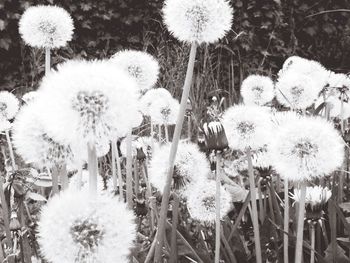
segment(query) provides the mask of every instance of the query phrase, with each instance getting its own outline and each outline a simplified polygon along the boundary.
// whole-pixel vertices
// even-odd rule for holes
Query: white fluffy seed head
[[[276,97],[279,102],[283,105],[290,108],[297,109],[305,109],[313,104],[319,95],[320,89],[318,89],[315,81],[311,78],[306,75],[300,74],[296,71],[290,70],[281,76],[278,80],[276,84]]]
[[[158,88],[156,89],[152,89],[148,91],[141,97],[139,101],[140,109],[143,115],[148,116],[149,116],[150,108],[151,104],[155,101],[162,99],[170,100],[172,97],[169,91],[163,88]]]
[[[242,82],[241,91],[241,95],[243,98],[244,104],[249,105],[263,105],[269,102],[273,99],[275,95],[274,90],[274,83],[269,77],[257,75],[250,75]]]
[[[17,154],[19,154],[26,163],[30,163],[39,168],[51,168],[56,166],[60,166],[67,163],[69,168],[74,168],[74,156],[72,148],[68,145],[62,144],[52,139],[45,129],[40,118],[40,112],[35,103],[32,103],[27,106],[23,106],[15,120],[13,128],[13,135],[12,135],[14,147]]]
[[[303,75],[311,78],[314,82],[315,87],[320,93],[327,84],[329,78],[330,72],[323,67],[318,61],[310,60],[296,56],[292,56],[287,59],[283,65],[282,69],[279,73],[279,77],[283,76],[284,74],[288,74],[289,71],[293,71],[298,73],[299,75]]]
[[[178,101],[175,99],[171,97],[158,97],[160,98],[154,100],[150,105],[149,110],[149,116],[151,117],[152,121],[154,124],[165,125],[169,125],[174,124],[176,123],[179,110],[180,106]]]
[[[332,124],[323,119],[319,118],[304,117],[299,119],[290,121],[282,125],[276,132],[270,148],[272,162],[275,169],[284,179],[291,181],[297,181],[308,180],[317,177],[321,177],[329,174],[341,166],[344,156],[344,144],[341,137],[335,129]]]
[[[249,147],[254,150],[262,147],[270,142],[271,138],[271,122],[270,115],[266,109],[262,107],[254,106],[236,105],[227,109],[223,115],[222,119],[222,123],[225,129],[226,135],[228,140],[229,146],[233,149],[245,151]]]
[[[135,122],[135,116],[137,116],[137,86],[134,80],[124,72],[115,68],[110,66],[109,62],[103,61],[70,61],[59,65],[57,71],[52,72],[44,78],[41,85],[42,97],[41,103],[42,107],[41,115],[47,128],[55,138],[60,141],[67,142],[68,144],[77,143],[84,147],[89,143],[99,145],[108,145],[109,141],[125,135]]]
[[[124,263],[128,262],[127,257],[134,242],[136,237],[136,226],[134,222],[135,218],[132,212],[126,208],[125,204],[110,196],[102,195],[98,195],[94,201],[89,198],[88,193],[83,191],[77,192],[68,189],[60,194],[53,197],[48,202],[42,209],[41,213],[41,217],[38,223],[38,240],[41,250],[42,256],[48,261],[53,263],[72,262],[101,262],[108,263],[117,262]]]
[[[31,91],[26,93],[22,96],[22,100],[27,104],[29,104],[29,103],[34,101],[37,97],[38,96],[38,92],[36,91]]]
[[[40,5],[38,6],[29,7],[23,14],[19,22],[19,31],[24,41],[29,45],[33,47],[44,48],[57,48],[65,46],[67,42],[71,40],[74,28],[72,19],[68,12],[61,7],[53,6],[46,6]]]
[[[203,43],[212,43],[217,41],[226,35],[226,33],[230,30],[232,25],[233,11],[228,1],[224,0],[166,0],[163,10],[163,15],[164,21],[169,31],[177,38],[181,41],[192,43],[192,42]]]
[[[207,179],[207,175],[211,172],[210,170],[209,163],[205,155],[201,152],[196,144],[181,141],[178,147],[174,166],[173,187],[181,193],[186,190],[186,188],[189,184]],[[150,162],[149,176],[150,183],[161,192],[163,191],[165,185],[168,167],[168,158],[170,151],[171,144],[166,144],[154,150],[153,156]]]
[[[305,205],[313,207],[321,205],[328,203],[327,202],[330,198],[332,194],[332,193],[326,186],[325,188],[321,186],[315,186],[311,187],[306,187],[306,192]],[[300,202],[301,193],[300,189],[295,189],[293,194],[292,197],[296,202]]]
[[[111,62],[132,76],[136,81],[138,85],[140,94],[142,94],[153,87],[157,81],[159,73],[159,66],[158,62],[154,57],[149,54],[145,52],[133,50],[126,50],[118,52],[111,58]]]
[[[12,93],[5,91],[0,91],[0,119],[7,120],[14,118],[17,113],[19,109],[19,102],[15,95],[12,94]]]
[[[216,189],[216,185],[215,181],[208,181],[210,180],[190,185],[185,193],[185,196],[187,200],[187,207],[189,211],[191,217],[202,222],[207,222],[211,223],[215,221],[216,215],[216,204],[215,199]],[[230,193],[222,186],[220,186],[220,217],[222,218],[227,215],[232,208],[232,199]]]

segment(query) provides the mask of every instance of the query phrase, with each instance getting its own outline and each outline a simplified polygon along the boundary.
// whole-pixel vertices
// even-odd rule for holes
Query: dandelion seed
[[[271,144],[271,156],[274,167],[281,176],[287,180],[296,181],[307,180],[316,177],[320,177],[328,174],[334,171],[337,167],[341,166],[344,155],[344,146],[341,138],[338,133],[334,128],[332,124],[320,118],[307,118],[305,117],[298,120],[293,120],[284,124],[277,131]]]
[[[149,54],[145,52],[132,50],[127,50],[116,53],[111,59],[111,62],[118,66],[120,68],[125,71],[133,77],[136,81],[138,85],[140,93],[142,94],[153,87],[157,81],[159,72],[159,66],[157,61],[154,57]]]
[[[159,88],[155,89],[152,89],[148,91],[141,97],[139,101],[140,105],[140,109],[144,116],[149,116],[150,107],[153,102],[158,100],[159,99],[171,100],[169,99],[172,98],[172,97],[169,91],[163,88]]]
[[[189,185],[187,191],[185,192],[185,196],[187,200],[187,206],[191,217],[202,222],[214,222],[216,215],[216,205],[215,201],[216,187],[215,181],[208,181],[203,182]],[[221,186],[220,195],[220,214],[221,218],[227,215],[232,208],[232,198],[229,192],[225,188]]]
[[[180,192],[180,194],[184,191],[189,184],[207,179],[207,176],[210,172],[209,164],[204,154],[200,152],[198,146],[192,143],[187,143],[183,141],[179,144],[174,166],[173,184],[174,188]],[[149,176],[150,183],[158,189],[158,190],[163,191],[166,180],[168,162],[168,158],[170,150],[170,144],[167,144],[160,147],[154,151],[153,157],[150,163]]]
[[[44,78],[41,87],[42,98],[41,100],[42,110],[41,114],[47,129],[50,130],[52,135],[59,140],[68,144],[77,143],[81,144],[81,148],[86,148],[87,144],[91,144],[100,145],[104,147],[109,144],[110,140],[124,136],[134,124],[137,113],[137,94],[136,83],[125,73],[109,66],[105,61],[70,61],[58,66],[57,72],[51,72],[48,76]]]
[[[191,1],[185,0],[167,0],[163,9],[163,13],[164,21],[171,33],[181,41],[187,42],[210,43],[215,42],[226,35],[226,34],[231,28],[233,15],[233,11],[229,4],[226,0],[195,0]]]
[[[29,7],[23,14],[19,22],[19,31],[22,37],[27,44],[33,47],[44,48],[57,48],[65,46],[67,42],[71,40],[74,28],[72,19],[68,12],[62,8],[55,6],[48,6],[38,5],[40,6]]]
[[[225,129],[229,145],[233,149],[244,151],[249,147],[254,150],[260,148],[269,143],[271,139],[271,125],[270,116],[267,110],[263,107],[251,106],[237,105],[233,106],[226,110],[222,118],[222,123]]]
[[[318,97],[321,90],[317,88],[317,83],[311,78],[306,75],[301,75],[296,71],[290,70],[281,76],[278,80],[276,84],[276,97],[279,102],[283,105],[295,109],[305,109],[313,104]]]
[[[179,106],[180,108],[179,102],[171,97],[163,97],[165,98],[160,98],[153,101],[149,107],[149,114],[154,124],[164,125],[168,125],[175,124],[177,119],[177,117],[179,110]]]
[[[251,75],[246,78],[242,83],[241,90],[241,94],[243,98],[243,100],[246,105],[261,105],[261,106],[269,102],[273,99],[275,95],[274,90],[274,84],[273,82],[269,77],[257,75]]]
[[[17,98],[12,93],[5,91],[1,91],[0,94],[0,119],[7,120],[14,118],[17,113],[19,109],[19,102]]]
[[[42,254],[47,261],[55,263],[68,262],[96,262],[101,263],[124,262],[128,262],[127,258],[136,236],[136,227],[134,223],[134,215],[126,208],[125,204],[110,196],[98,195],[95,200],[90,200],[87,192],[79,192],[68,190],[54,197],[42,208],[41,217],[38,223],[38,240]]]
[[[40,113],[36,104],[32,103],[27,106],[23,106],[15,120],[13,130],[13,143],[16,151],[26,163],[32,164],[39,168],[50,168],[68,163],[70,168],[74,168],[74,155],[70,146],[62,144],[52,139],[45,129],[39,116]]]

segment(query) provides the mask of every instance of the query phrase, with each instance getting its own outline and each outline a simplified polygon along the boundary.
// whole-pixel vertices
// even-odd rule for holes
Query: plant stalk
[[[45,48],[45,76],[48,75],[49,71],[50,73],[51,65],[51,56],[50,52],[51,54],[50,48],[46,47],[48,48]]]
[[[310,258],[310,263],[314,263],[315,261],[315,226],[313,222],[311,222],[310,225],[310,237],[311,241]]]
[[[300,189],[300,194],[299,209],[298,213],[297,230],[297,234],[295,256],[295,263],[301,263],[302,261],[303,247],[303,234],[304,224],[305,208],[306,188],[306,184],[305,182],[301,182]]]
[[[14,155],[13,148],[9,132],[10,131],[6,129],[5,132],[6,137],[8,145],[11,161],[12,167],[14,172],[17,168],[16,167],[15,159]]]
[[[189,60],[186,75],[180,106],[174,133],[171,147],[170,152],[166,182],[163,192],[163,196],[161,205],[160,218],[158,224],[158,229],[156,235],[157,242],[156,243],[154,262],[157,263],[161,263],[162,250],[164,241],[164,236],[166,227],[166,223],[167,213],[169,201],[172,178],[174,169],[174,164],[181,133],[187,105],[187,99],[188,99],[192,81],[197,47],[197,43],[193,42],[191,48]]]
[[[177,259],[178,254],[177,247],[177,229],[179,213],[179,206],[180,200],[177,194],[175,193],[173,193],[173,197],[172,216],[172,221],[171,240],[171,253],[169,263],[177,263],[178,261],[178,257]]]
[[[127,135],[126,141],[127,145],[127,149],[126,158],[127,159],[126,164],[126,194],[127,204],[129,209],[133,209],[133,198],[132,179],[132,130],[130,129]]]
[[[259,225],[258,219],[257,202],[256,204],[257,196],[254,176],[253,169],[252,160],[250,148],[248,146],[247,150],[248,170],[251,196],[252,210],[252,220],[254,233],[254,237],[256,254],[256,262],[258,263],[262,263],[262,259],[261,246],[260,240]]]
[[[288,247],[288,243],[289,223],[289,198],[288,193],[289,195],[289,189],[288,180],[286,179],[284,179],[284,235],[283,239],[284,247],[284,263],[288,263],[289,262]]]
[[[88,147],[88,161],[89,181],[89,193],[91,196],[91,197],[95,198],[97,194],[97,185],[98,167],[98,163],[96,149],[95,144],[90,144],[89,142]]]
[[[216,185],[215,206],[216,213],[215,224],[215,263],[219,263],[220,261],[220,247],[221,241],[220,243],[221,237],[220,238],[221,231],[221,223],[220,206],[221,208],[220,202],[221,192],[220,194],[221,186],[221,169],[220,171],[221,165],[221,153],[218,152],[216,155]]]

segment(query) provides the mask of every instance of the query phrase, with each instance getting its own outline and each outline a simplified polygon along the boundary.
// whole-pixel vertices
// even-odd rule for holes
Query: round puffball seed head
[[[269,77],[257,75],[251,75],[246,78],[242,83],[241,90],[241,94],[243,98],[243,100],[246,105],[261,105],[261,106],[269,102],[273,99],[275,95],[274,90],[274,84],[273,82]]]
[[[0,119],[7,120],[14,118],[17,113],[19,109],[19,102],[15,95],[12,94],[12,93],[5,91],[1,91],[0,94]]]
[[[227,0],[195,0],[191,1],[185,0],[166,0],[163,10],[163,15],[164,21],[170,32],[181,41],[192,43],[192,42],[203,43],[212,43],[217,41],[226,35],[226,33],[230,30],[232,25],[233,11]]]
[[[23,14],[19,22],[19,31],[24,41],[30,46],[40,48],[51,48],[49,49],[59,48],[65,46],[67,42],[71,40],[72,38],[74,28],[72,19],[68,12],[61,7],[53,6],[48,6],[38,5],[40,6],[29,7]]]
[[[277,172],[285,179],[291,181],[301,181],[324,176],[329,174],[338,168],[342,164],[344,156],[344,144],[339,134],[334,128],[332,124],[321,118],[317,118],[303,117],[303,118],[291,120],[281,125],[275,135],[270,147],[272,164]]]
[[[159,66],[158,62],[154,57],[149,54],[145,52],[133,50],[126,50],[118,52],[111,58],[111,62],[132,76],[136,81],[138,85],[140,94],[144,94],[148,90],[152,88],[156,83],[158,78],[159,72]]]

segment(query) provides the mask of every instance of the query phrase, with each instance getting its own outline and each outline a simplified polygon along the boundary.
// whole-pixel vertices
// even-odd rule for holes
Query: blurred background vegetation
[[[292,0],[230,0],[234,10],[234,24],[232,30],[225,39],[214,45],[200,47],[197,57],[196,73],[191,96],[194,111],[198,113],[203,110],[203,102],[211,95],[225,96],[229,104],[239,101],[239,88],[241,81],[249,74],[254,73],[269,74],[273,79],[287,56],[296,55],[320,61],[327,68],[340,72],[348,72],[350,68],[350,10],[337,10],[350,8],[350,0],[326,0],[314,1]],[[67,59],[76,58],[98,59],[109,57],[119,50],[129,48],[147,51],[157,57],[161,66],[161,73],[158,86],[167,88],[176,96],[180,95],[187,63],[189,48],[176,40],[168,33],[161,19],[162,0],[62,0],[58,1],[50,0],[27,1],[19,0],[0,0],[0,89],[12,91],[19,95],[37,88],[44,71],[43,63],[44,59],[44,52],[25,46],[18,33],[18,20],[25,9],[31,5],[44,4],[55,4],[64,8],[72,15],[75,26],[74,38],[67,47],[53,52],[53,66]]]

